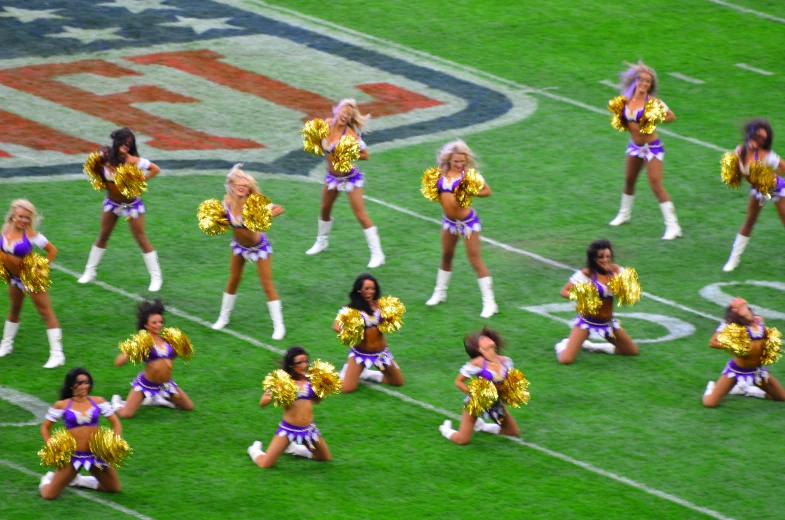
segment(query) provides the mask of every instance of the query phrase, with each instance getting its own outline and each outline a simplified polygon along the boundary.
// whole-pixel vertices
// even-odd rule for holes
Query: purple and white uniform
[[[162,383],[151,382],[144,376],[144,372],[139,372],[136,377],[130,384],[133,388],[133,390],[142,392],[144,396],[149,398],[158,395],[166,399],[173,397],[177,397],[180,395],[177,389],[178,385],[172,380]],[[146,363],[160,359],[173,359],[177,356],[170,343],[166,343],[162,346],[155,344],[144,361]]]
[[[753,368],[743,368],[738,366],[733,359],[730,359],[721,373],[729,378],[735,378],[737,382],[741,382],[751,386],[757,385],[769,379],[769,372],[764,366],[760,366]],[[756,316],[754,322],[750,325],[745,327],[751,340],[760,340],[766,337],[766,328],[761,318]],[[717,327],[717,332],[721,332],[725,330],[727,323],[723,322]]]
[[[631,139],[626,149],[626,154],[632,156],[641,158],[648,162],[655,159],[663,162],[665,150],[660,139],[656,139],[655,141],[641,145],[636,144]],[[624,115],[624,119],[630,122],[640,123],[644,113],[644,107],[635,112],[631,110],[625,105]],[[667,112],[669,110],[666,104],[660,100]],[[646,100],[649,99],[647,95]]]
[[[483,363],[481,368],[471,363],[466,363],[460,370],[460,374],[468,378],[475,378],[477,377],[488,380],[496,384],[503,382],[507,377],[509,372],[514,366],[513,362],[509,357],[499,356],[502,363],[503,372],[499,374],[492,372],[487,366],[487,360],[483,358]],[[499,399],[485,412],[483,412],[483,418],[493,421],[497,424],[501,425],[505,415],[505,409],[501,400]],[[464,405],[469,401],[470,397],[466,396],[464,399]]]
[[[770,199],[774,202],[778,202],[781,197],[785,197],[785,178],[778,175],[776,177],[776,184],[769,197],[761,193],[751,185],[750,190],[750,195],[754,196],[762,205]],[[780,156],[772,151],[771,151],[760,161],[765,165],[777,170],[779,168]],[[739,167],[741,174],[749,179],[750,172],[749,170],[750,164],[743,164],[742,158],[739,156]],[[756,151],[753,161],[758,161],[758,151]],[[741,147],[737,147],[736,151],[737,157],[741,150]]]
[[[259,242],[254,246],[250,247],[246,247],[240,244],[233,238],[230,244],[234,256],[241,256],[247,260],[252,262],[256,262],[260,259],[264,260],[274,252],[265,233],[260,233]],[[234,216],[231,212],[229,207],[224,203],[227,218],[231,227],[236,228],[247,229],[244,223],[242,215]]]
[[[310,425],[303,427],[294,425],[282,420],[279,424],[276,435],[282,437],[288,437],[289,441],[302,445],[307,444],[310,450],[314,450],[314,443],[318,443],[320,436],[320,432],[314,422],[311,422]],[[300,399],[313,400],[316,396],[310,382],[307,382],[305,388],[300,388],[296,400]]]
[[[599,320],[594,317],[577,315],[572,325],[597,334],[606,338],[614,338],[614,331],[621,328],[620,322],[614,318],[607,320]],[[590,278],[584,274],[582,270],[578,270],[570,277],[569,281],[574,284],[589,282],[593,282],[597,288],[601,299],[612,299],[614,296],[613,291],[607,286],[598,281],[596,273]],[[623,268],[619,272],[620,275],[624,270]]]
[[[442,225],[444,230],[449,230],[451,234],[461,236],[468,239],[473,232],[478,232],[482,231],[481,220],[474,209],[470,209],[470,213],[466,218],[459,220],[454,220],[450,219],[445,215],[443,215]],[[451,181],[444,176],[440,176],[437,183],[439,193],[453,193],[463,178],[463,173],[462,176]]]
[[[336,190],[340,192],[351,192],[355,187],[360,188],[364,186],[364,175],[357,167],[353,167],[349,172],[345,174],[335,173],[331,172],[328,167],[325,178],[325,184],[328,190]],[[325,153],[330,154],[333,152],[337,144],[337,141],[330,146],[325,138],[322,141],[322,147]],[[361,150],[366,150],[368,145],[359,137],[357,141]],[[346,134],[348,127],[343,130],[342,136]]]
[[[39,233],[30,240],[24,231],[22,238],[15,241],[10,241],[0,234],[0,250],[11,255],[22,258],[33,252],[33,246],[43,249],[49,242],[43,234]],[[21,279],[17,276],[11,274],[10,279],[11,285],[16,287],[26,293],[31,293],[30,289],[22,283]]]
[[[369,352],[361,349],[355,345],[351,347],[348,356],[349,358],[353,358],[358,365],[363,365],[367,368],[374,366],[383,371],[388,366],[393,366],[398,367],[397,363],[394,361],[394,357],[386,346],[382,351],[376,352]],[[378,307],[374,314],[370,315],[361,310],[358,310],[363,318],[365,329],[376,328],[381,320],[381,311]]]
[[[106,196],[103,205],[103,212],[112,212],[119,217],[130,219],[136,219],[141,214],[145,213],[146,210],[141,198],[138,196],[127,202],[118,202],[113,200]],[[104,165],[103,172],[104,182],[115,184],[115,174]],[[144,158],[139,158],[136,166],[141,170],[148,170],[150,166],[151,162]]]
[[[92,406],[88,411],[82,412],[72,409],[71,407],[73,400],[69,399],[65,409],[49,408],[45,417],[49,421],[56,423],[62,418],[65,426],[67,430],[85,426],[98,427],[99,423],[99,414],[108,417],[115,413],[114,409],[110,403],[104,402],[99,405],[94,402],[90,397],[88,399]],[[87,470],[94,466],[100,469],[107,466],[107,463],[89,451],[76,451],[71,458],[71,463],[77,471],[82,467]]]

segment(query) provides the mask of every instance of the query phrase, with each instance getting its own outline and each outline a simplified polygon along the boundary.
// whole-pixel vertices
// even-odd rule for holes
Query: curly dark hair
[[[357,277],[349,294],[350,301],[346,306],[355,309],[360,310],[368,314],[372,314],[373,312],[369,304],[361,294],[361,290],[365,281],[371,281],[375,284],[376,290],[373,299],[377,301],[380,296],[381,292],[379,284],[375,277],[368,273],[363,273]]]
[[[601,268],[597,262],[597,258],[599,251],[606,249],[610,250],[611,254],[611,260],[613,260],[613,247],[610,241],[606,239],[601,239],[591,242],[587,249],[587,267],[591,272],[604,273],[606,272]]]
[[[60,399],[69,399],[73,397],[73,388],[79,375],[86,375],[89,380],[89,387],[88,394],[92,392],[94,382],[90,373],[85,369],[81,367],[75,367],[68,372],[65,378],[60,394]]]
[[[150,316],[155,314],[163,316],[165,308],[160,298],[152,301],[146,300],[139,304],[137,308],[137,330],[144,330]]]
[[[294,379],[298,379],[302,377],[294,371],[295,359],[299,356],[304,355],[308,356],[307,351],[301,345],[292,345],[286,352],[280,363],[281,368],[286,372]]]
[[[125,127],[115,131],[110,134],[110,138],[112,139],[112,145],[103,147],[102,150],[107,163],[112,166],[117,166],[123,163],[123,162],[120,156],[120,147],[131,142],[128,154],[138,157],[139,154],[137,149],[135,136],[129,128]]]
[[[744,326],[748,326],[752,324],[754,320],[743,316],[739,314],[732,304],[731,304],[726,307],[724,317],[726,322]]]
[[[771,150],[773,142],[773,131],[769,122],[763,118],[755,118],[743,126],[744,138],[744,143],[742,147],[742,158],[747,150],[747,145],[748,141],[754,139],[758,144],[759,148],[767,151]],[[763,141],[757,136],[757,132],[762,129],[766,131],[767,136]]]
[[[464,346],[466,351],[470,358],[473,358],[481,356],[479,349],[479,339],[483,336],[487,337],[493,341],[496,346],[497,353],[500,352],[505,345],[505,343],[500,334],[496,331],[486,326],[484,326],[482,330],[467,334],[464,339]]]

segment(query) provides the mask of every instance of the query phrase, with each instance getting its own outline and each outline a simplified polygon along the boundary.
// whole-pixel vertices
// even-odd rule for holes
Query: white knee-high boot
[[[660,203],[660,208],[663,215],[666,228],[665,232],[662,238],[664,240],[671,240],[682,236],[682,230],[679,224],[675,211],[675,207],[671,201]]]
[[[221,308],[218,320],[212,325],[212,329],[217,330],[223,329],[230,321],[230,316],[237,298],[237,294],[231,294],[223,292]]]
[[[318,220],[318,232],[316,241],[312,247],[306,252],[306,255],[314,255],[326,250],[329,244],[329,236],[334,220],[332,218],[328,221]]]
[[[377,227],[375,226],[363,230],[367,243],[371,253],[371,257],[367,267],[374,268],[384,265],[385,261],[385,256],[383,253]]]
[[[492,283],[492,279],[490,276],[478,279],[477,281],[481,291],[483,304],[483,309],[481,313],[481,318],[489,318],[498,312],[498,307],[496,303]]]
[[[443,424],[439,426],[439,430],[446,439],[450,440],[453,434],[458,432],[452,428],[452,422],[449,420],[445,420]]]
[[[47,368],[54,368],[65,364],[65,357],[63,352],[62,339],[62,329],[58,328],[54,329],[46,329],[50,347],[50,355],[47,363],[42,367]]]
[[[740,262],[740,259],[750,240],[750,237],[744,236],[738,233],[735,238],[730,256],[723,268],[723,271],[730,272],[736,269]]]
[[[247,452],[255,464],[257,457],[266,453],[262,451],[263,446],[261,441],[255,441],[252,445],[248,447]]]
[[[427,306],[434,306],[446,301],[447,292],[452,273],[449,271],[444,271],[438,268],[436,285],[433,293],[430,299],[426,303]]]
[[[313,453],[305,446],[291,441],[285,450],[284,453],[306,458],[310,459],[313,457]]]
[[[622,192],[621,200],[620,209],[617,215],[608,225],[615,226],[619,226],[631,220],[631,213],[635,197],[634,195],[628,195]]]
[[[280,300],[276,300],[267,302],[268,309],[273,323],[273,330],[272,339],[276,340],[280,340],[285,337],[286,331],[284,324],[282,310],[282,305]]]
[[[5,325],[3,331],[2,340],[0,343],[0,357],[3,357],[12,353],[14,344],[14,340],[19,328],[19,322],[15,323],[9,321],[5,321]]]
[[[500,425],[493,423],[486,423],[482,418],[477,418],[473,428],[475,432],[484,432],[493,434],[497,435],[500,433],[501,427]]]
[[[151,281],[147,291],[156,292],[160,290],[163,282],[162,275],[156,250],[149,253],[143,253],[142,255],[151,278]]]
[[[93,245],[89,254],[88,260],[83,275],[78,279],[78,283],[84,284],[93,281],[97,275],[97,269],[106,251],[106,250]]]

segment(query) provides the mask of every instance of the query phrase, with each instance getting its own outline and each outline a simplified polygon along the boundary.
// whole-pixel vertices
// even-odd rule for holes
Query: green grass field
[[[303,344],[312,355],[341,366],[347,354],[329,327],[357,275],[365,270],[369,252],[344,196],[337,202],[329,251],[312,258],[303,254],[315,239],[320,184],[259,175],[263,193],[287,209],[268,234],[274,249],[274,277],[284,308],[288,337],[273,345],[265,298],[252,268],[247,267],[229,329],[214,332],[205,325],[217,318],[229,264],[228,236],[208,238],[196,226],[195,209],[203,199],[222,196],[224,171],[190,176],[184,171],[154,178],[145,197],[148,236],[158,251],[165,281],[160,297],[173,309],[166,321],[190,335],[197,354],[187,365],[176,360],[174,377],[197,405],[192,413],[145,407],[122,425],[135,454],[119,472],[123,491],[116,495],[66,492],[54,503],[38,495],[38,426],[0,426],[0,518],[252,518],[483,518],[602,519],[783,518],[785,499],[774,487],[783,480],[781,431],[785,428],[782,404],[730,395],[718,409],[704,409],[699,402],[707,381],[718,377],[728,356],[706,346],[724,310],[698,292],[717,282],[764,281],[780,288],[744,283],[723,290],[783,314],[783,227],[772,206],[764,210],[739,268],[731,274],[720,271],[746,211],[746,191],[730,191],[719,182],[719,151],[737,144],[740,124],[753,115],[768,116],[776,132],[785,127],[780,94],[785,86],[782,74],[762,75],[734,66],[738,62],[776,72],[785,38],[781,23],[705,1],[657,1],[642,9],[638,2],[594,0],[508,3],[459,1],[336,3],[291,0],[271,3],[490,74],[507,88],[527,92],[538,105],[533,115],[515,124],[465,136],[495,194],[474,204],[483,221],[483,254],[493,277],[500,313],[488,321],[508,340],[508,353],[531,380],[531,403],[513,413],[523,433],[518,441],[477,433],[467,447],[445,441],[436,428],[448,416],[460,414],[462,395],[452,383],[465,358],[462,335],[482,326],[480,293],[464,252],[458,250],[447,304],[433,308],[423,305],[432,291],[440,254],[439,225],[411,214],[440,219],[440,208],[419,195],[420,172],[431,165],[440,143],[424,143],[376,153],[364,165],[368,213],[379,228],[388,264],[374,272],[384,293],[400,297],[407,307],[404,329],[387,339],[407,381],[399,390],[362,385],[356,393],[329,398],[315,409],[315,419],[335,458],[324,464],[283,456],[272,470],[257,469],[244,451],[254,439],[268,444],[282,415],[278,409],[258,407],[262,379],[277,363],[276,349]],[[27,196],[46,217],[41,229],[59,250],[50,297],[63,329],[67,366],[50,371],[39,368],[47,359],[45,327],[28,300],[13,354],[0,360],[0,385],[53,403],[68,367],[85,366],[96,380],[94,395],[126,394],[136,367],[112,367],[118,343],[134,331],[136,298],[146,295],[148,279],[140,253],[123,221],[119,222],[99,271],[99,284],[79,285],[72,273],[80,273],[97,233],[102,196],[83,181],[5,182],[0,178],[0,205]],[[647,294],[630,312],[665,315],[695,327],[688,337],[644,344],[637,359],[582,353],[574,366],[559,366],[552,346],[570,331],[566,325],[521,308],[563,302],[558,293],[571,271],[521,253],[526,251],[575,268],[583,265],[587,243],[603,236],[614,243],[617,263],[636,267]],[[658,70],[662,97],[679,118],[660,135],[666,147],[665,178],[685,235],[674,242],[662,242],[663,217],[642,175],[631,223],[615,229],[607,225],[618,209],[626,135],[615,134],[602,111],[613,90],[599,81],[614,81],[623,63],[641,58]],[[643,319],[622,319],[633,338],[659,338],[666,329]],[[735,4],[785,19],[785,5],[775,1],[738,0]],[[30,421],[30,413],[0,399],[0,422]],[[704,81],[697,85],[667,75],[674,72]],[[128,508],[123,510],[90,502],[85,495]],[[155,161],[155,149],[141,145],[141,154]],[[781,363],[770,368],[775,377],[785,378]],[[783,329],[785,320],[773,318],[767,324]],[[7,299],[0,299],[0,314],[7,312]]]

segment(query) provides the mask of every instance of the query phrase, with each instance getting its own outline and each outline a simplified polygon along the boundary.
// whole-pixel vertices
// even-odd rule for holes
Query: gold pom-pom
[[[771,327],[772,328],[767,327],[766,331],[767,337],[764,343],[761,358],[761,365],[767,365],[772,364],[780,360],[782,356],[781,347],[782,343],[781,334],[777,328]]]
[[[320,399],[330,395],[340,393],[342,384],[340,376],[332,364],[316,359],[309,367],[307,375],[314,392]]]
[[[145,330],[140,330],[140,331],[118,345],[120,349],[128,358],[134,364],[143,362],[148,357],[151,350],[154,346],[154,340],[150,334]]]
[[[287,408],[295,402],[299,389],[295,382],[288,373],[281,369],[277,369],[266,376],[263,382],[263,389],[271,392],[273,406]]]
[[[438,181],[441,175],[441,169],[438,167],[433,167],[424,171],[423,174],[420,191],[425,198],[431,201],[439,202]]]
[[[43,256],[37,253],[31,253],[22,258],[20,269],[20,278],[23,284],[33,293],[37,294],[46,292],[51,285],[50,274],[50,268],[48,260]]]
[[[473,416],[478,416],[487,411],[499,400],[499,395],[496,386],[489,380],[482,378],[474,378],[468,383],[469,393],[469,399],[464,408]]]
[[[484,186],[484,183],[480,174],[474,169],[467,169],[464,173],[463,178],[455,189],[454,195],[459,204],[463,207],[470,207],[472,203],[472,199],[481,191]]]
[[[576,302],[576,310],[580,316],[595,316],[599,310],[602,303],[597,286],[591,281],[574,284],[569,293],[569,298]]]
[[[641,118],[639,129],[642,134],[651,134],[655,132],[657,124],[663,122],[667,114],[664,104],[659,99],[651,98],[644,104],[644,112]]]
[[[345,307],[341,309],[336,318],[339,324],[340,330],[337,335],[338,338],[343,345],[349,347],[359,344],[364,340],[364,321],[362,316],[358,310],[349,307]]]
[[[127,442],[120,436],[114,433],[112,429],[105,427],[101,427],[90,436],[89,443],[89,450],[96,456],[115,468],[119,467],[132,452],[132,450]]]
[[[198,226],[204,233],[210,236],[214,236],[225,233],[230,225],[226,215],[226,211],[222,203],[215,199],[209,199],[202,202],[198,207],[197,212]]]
[[[147,185],[144,173],[135,164],[122,164],[117,167],[115,173],[115,182],[116,186],[123,196],[129,198],[133,198],[138,196],[147,191]]]
[[[518,408],[522,405],[528,404],[530,397],[528,389],[530,383],[523,373],[516,369],[510,369],[505,380],[500,383],[496,384],[497,390],[500,397],[503,402],[511,407]]]
[[[77,448],[77,444],[75,439],[67,429],[58,429],[51,435],[49,440],[38,453],[41,460],[41,465],[54,468],[62,468],[68,465]]]
[[[271,202],[266,196],[259,194],[250,194],[243,207],[242,214],[244,224],[250,231],[261,232],[267,231],[271,226],[273,217],[269,206]]]
[[[736,356],[744,357],[750,354],[751,350],[751,341],[746,327],[736,324],[731,323],[726,325],[724,330],[718,334],[717,339],[723,349]]]
[[[396,297],[389,296],[378,299],[378,305],[381,311],[381,320],[378,326],[379,331],[386,334],[394,332],[401,329],[403,322],[402,318],[406,311],[404,304]]]
[[[739,166],[739,159],[735,152],[727,152],[722,155],[720,163],[721,165],[721,180],[729,187],[736,189],[738,189],[740,185],[742,176]]]
[[[361,150],[358,142],[352,135],[343,135],[336,145],[332,153],[332,162],[333,168],[336,172],[347,173],[351,171],[353,167],[353,162],[359,159]]]
[[[771,191],[776,187],[777,181],[777,177],[774,169],[771,167],[759,161],[754,161],[749,166],[749,182],[756,190],[767,198],[771,198]]]
[[[608,286],[613,292],[617,299],[617,306],[626,305],[632,306],[640,300],[641,296],[641,288],[636,270],[633,268],[627,267],[610,279]]]
[[[88,157],[83,168],[83,172],[87,175],[94,190],[99,191],[106,189],[106,185],[102,175],[103,171],[103,161],[100,152],[93,152]]]
[[[628,131],[628,123],[624,116],[624,111],[627,100],[625,96],[621,95],[609,100],[607,108],[612,113],[611,124],[613,128],[621,132]]]
[[[1,257],[0,260],[0,280],[7,284],[10,283],[11,275],[7,268],[6,267],[4,262]]]
[[[303,128],[300,132],[304,137],[303,145],[304,151],[316,155],[324,155],[321,143],[323,139],[328,137],[329,133],[329,126],[325,120],[317,118],[306,122]]]
[[[192,360],[194,353],[194,348],[188,336],[178,329],[169,327],[171,328],[164,328],[159,335],[170,344],[179,357],[186,361]]]

